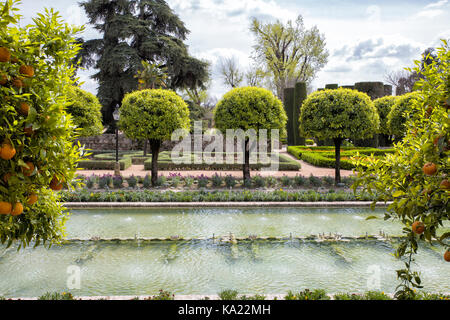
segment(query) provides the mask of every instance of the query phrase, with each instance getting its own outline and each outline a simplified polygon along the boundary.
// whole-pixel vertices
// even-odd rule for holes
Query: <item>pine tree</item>
[[[134,77],[142,68],[141,60],[151,63],[157,63],[166,68],[168,73],[167,86],[172,89],[202,87],[208,75],[206,63],[190,56],[187,47],[184,43],[189,32],[183,23],[164,0],[88,0],[81,3],[88,16],[90,23],[104,36],[100,39],[82,41],[83,48],[78,57],[83,67],[95,67],[99,71],[91,77],[99,81],[98,96],[102,106],[103,119],[106,125],[113,123],[112,113],[116,104],[121,104],[125,94],[138,89],[138,80]]]

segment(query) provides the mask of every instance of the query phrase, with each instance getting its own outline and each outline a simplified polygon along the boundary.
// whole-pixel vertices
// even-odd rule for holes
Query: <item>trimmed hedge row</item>
[[[294,147],[288,147],[288,152],[297,158],[316,166],[320,167],[335,168],[334,147],[308,147],[296,146]],[[359,148],[347,147],[341,147],[341,157],[352,157],[356,156],[358,152],[362,155],[384,156],[385,154],[394,152],[394,149]],[[351,160],[341,159],[341,169],[352,170],[355,166]]]
[[[160,160],[159,158],[158,165],[159,170],[214,170],[218,171],[229,170],[238,170],[242,169],[242,164],[209,164],[205,163],[199,164],[192,163],[188,164],[176,164],[169,160]],[[292,160],[284,155],[280,154],[279,157],[279,170],[284,171],[298,171],[301,169],[301,165],[295,161]],[[250,164],[250,168],[253,170],[259,170],[262,168],[271,166],[269,164],[256,163],[258,164]],[[151,170],[152,159],[150,158],[144,162],[144,170]]]
[[[78,167],[87,170],[114,170],[115,168],[115,160],[84,160],[79,162]],[[123,157],[123,158],[119,160],[120,168],[121,170],[125,170],[132,166],[132,159],[129,157]]]

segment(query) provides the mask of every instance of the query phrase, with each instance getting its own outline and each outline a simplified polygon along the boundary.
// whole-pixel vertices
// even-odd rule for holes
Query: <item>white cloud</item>
[[[417,17],[432,18],[434,18],[443,14],[444,12],[443,10],[437,9],[433,9],[431,10],[426,10],[420,11],[417,15]]]
[[[371,5],[366,9],[366,13],[368,17],[368,20],[372,22],[379,22],[381,17],[381,9],[379,6],[375,5]]]
[[[425,9],[430,9],[439,8],[446,5],[448,2],[448,0],[442,0],[437,2],[436,2],[428,4],[428,5],[423,8]]]

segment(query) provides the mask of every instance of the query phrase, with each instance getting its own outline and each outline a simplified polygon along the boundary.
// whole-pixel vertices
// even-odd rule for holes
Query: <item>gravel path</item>
[[[286,152],[280,152],[283,154],[288,156],[301,164],[302,167],[300,171],[256,171],[252,170],[250,174],[259,174],[262,176],[269,176],[280,177],[284,175],[291,177],[298,175],[309,177],[311,174],[318,177],[329,176],[334,177],[334,169],[316,167],[297,159]],[[231,175],[238,178],[242,178],[242,171],[207,171],[196,170],[192,171],[158,171],[159,175],[169,176],[170,173],[178,173],[182,176],[198,176],[202,174],[209,177],[213,176],[216,172],[222,175]],[[132,165],[131,167],[121,172],[123,177],[136,176],[144,176],[148,174],[151,174],[150,171],[145,171],[143,165]],[[97,175],[114,174],[114,170],[79,170],[77,174],[88,176],[93,174]],[[346,170],[341,170],[341,176],[344,177],[352,175],[352,171]]]

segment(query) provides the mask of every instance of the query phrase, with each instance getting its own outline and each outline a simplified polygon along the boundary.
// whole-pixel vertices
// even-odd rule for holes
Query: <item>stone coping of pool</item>
[[[200,208],[198,207],[205,208],[217,207],[230,208],[253,207],[276,207],[291,208],[314,207],[319,208],[326,207],[328,208],[333,207],[338,208],[347,207],[369,207],[374,202],[370,201],[361,201],[309,202],[260,202],[254,201],[256,202],[70,202],[64,203],[64,206],[68,208],[81,208],[85,209],[102,208]],[[375,207],[386,207],[393,202],[377,202]]]
[[[136,295],[134,296],[78,296],[74,299],[89,300],[133,300],[137,298],[140,300],[148,299],[151,295],[141,296]],[[201,300],[220,300],[219,295],[215,294],[216,295],[175,295],[173,300],[184,300],[188,301]],[[265,301],[283,300],[287,294],[261,294],[265,296]],[[23,298],[21,297],[19,298],[11,298],[11,300],[37,300],[37,297],[27,297]],[[332,300],[334,300],[334,294],[326,294]],[[390,293],[385,293],[387,296],[394,297],[394,294]],[[238,303],[245,303],[244,300],[234,300]],[[439,294],[450,295],[450,293],[437,293]],[[246,296],[253,296],[253,294],[246,294]],[[243,294],[239,294],[239,296],[243,296]],[[433,291],[429,293],[434,293]]]

